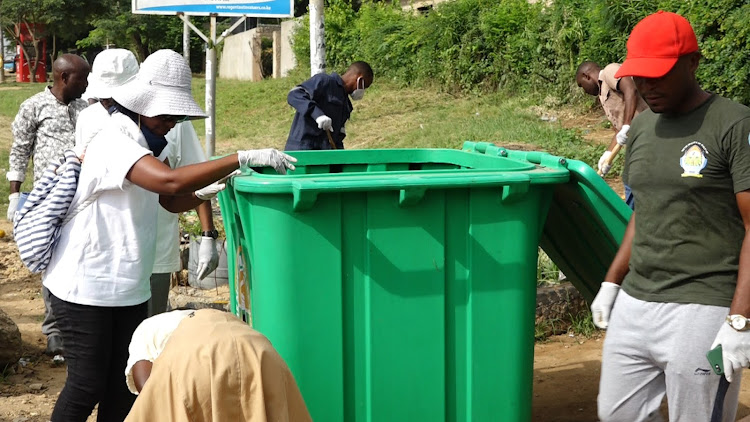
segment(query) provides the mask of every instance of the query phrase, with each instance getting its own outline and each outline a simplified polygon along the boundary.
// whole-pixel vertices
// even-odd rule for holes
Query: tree
[[[92,27],[91,22],[92,17],[99,16],[107,12],[111,6],[112,0],[53,0],[55,1],[48,1],[47,9],[48,7],[47,33],[51,38],[52,47],[50,49],[53,61],[56,57],[57,53],[61,45],[64,50],[71,47],[76,47],[76,42],[81,39],[87,36]]]
[[[105,12],[89,20],[93,27],[86,37],[77,42],[77,46],[81,48],[100,48],[110,45],[132,50],[141,62],[154,51],[166,48],[182,52],[182,43],[183,23],[177,16],[132,14],[129,1],[117,1]],[[190,45],[191,69],[199,71],[202,67],[202,55],[205,45],[200,37],[192,36]],[[207,33],[208,17],[191,17],[192,23]]]
[[[91,20],[93,28],[88,35],[76,44],[83,48],[102,47],[113,44],[118,47],[132,50],[140,61],[156,50],[166,48],[181,51],[183,24],[181,20],[175,16],[135,14],[131,13],[131,6],[129,1],[115,1],[108,10]],[[199,38],[193,37],[191,44],[191,53],[195,50],[197,58],[203,45]],[[190,20],[199,27],[207,22],[207,18],[201,17],[194,17]]]
[[[46,7],[59,0],[3,0],[0,4],[0,14],[3,20],[0,24],[5,31],[20,47],[26,60],[32,82],[36,82],[36,72],[40,63],[44,63],[44,57],[41,57],[40,48],[42,39],[46,34],[46,28],[42,25],[50,19]],[[27,42],[22,42],[22,34],[25,39],[25,33],[29,36]]]
[[[51,35],[53,41],[50,50],[54,60],[57,52],[56,39],[60,38],[68,42],[75,41],[90,30],[89,17],[106,11],[109,5],[110,0],[0,0],[0,26],[21,48],[25,57],[31,59],[26,61],[30,74],[32,83],[36,81],[36,71],[39,65],[45,65],[46,60],[41,53],[42,40]],[[22,34],[29,34],[27,42],[21,42]]]

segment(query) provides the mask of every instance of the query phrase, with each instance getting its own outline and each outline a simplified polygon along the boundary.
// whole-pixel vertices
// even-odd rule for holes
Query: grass
[[[511,97],[499,93],[482,95],[450,95],[434,88],[416,87],[404,87],[385,81],[377,81],[367,91],[364,100],[354,103],[354,111],[347,127],[346,147],[351,149],[372,148],[458,148],[464,140],[487,141],[503,144],[532,144],[556,154],[571,158],[598,159],[599,149],[584,141],[575,130],[562,128],[559,123],[544,122],[530,109],[542,100],[534,97]],[[216,153],[227,153],[240,148],[283,147],[295,112],[286,102],[287,92],[304,78],[303,74],[298,76],[252,83],[221,79],[217,80],[216,117]],[[195,76],[193,86],[195,99],[202,105],[206,81]],[[203,121],[197,121],[194,126],[202,138],[205,131]]]
[[[351,149],[370,148],[459,148],[465,140],[488,141],[512,147],[521,144],[531,144],[555,154],[583,160],[592,163],[597,161],[602,148],[585,142],[576,130],[563,128],[558,122],[544,122],[532,109],[544,100],[539,96],[510,96],[499,93],[480,95],[451,95],[433,87],[404,87],[385,80],[376,80],[363,99],[354,103],[354,111],[347,127],[346,147]],[[216,153],[220,154],[242,149],[275,147],[280,149],[284,146],[295,111],[285,102],[288,91],[307,77],[301,70],[289,77],[253,82],[219,79],[216,88]],[[47,84],[21,84],[13,82],[0,85],[0,134],[0,168],[7,168],[8,152],[12,140],[9,135],[9,126],[22,101],[43,89]],[[197,74],[193,79],[193,94],[199,104],[204,106],[205,79]],[[0,183],[0,203],[7,204],[8,183]],[[195,121],[195,127],[204,143],[204,121]]]
[[[12,136],[10,127],[21,103],[28,98],[41,91],[47,86],[46,83],[26,83],[6,82],[0,86],[0,205],[0,218],[5,218],[5,214],[7,207],[9,191],[9,185],[5,177],[9,164],[9,152],[12,141]],[[23,188],[26,190],[31,190],[31,182],[33,179],[33,167],[30,161],[27,171],[27,180],[30,182],[24,182]]]
[[[5,384],[8,380],[8,379],[14,372],[14,367],[13,369],[14,364],[6,364],[0,371],[0,384]]]
[[[0,87],[0,115],[8,118],[12,120],[18,110],[18,108],[22,102],[31,96],[43,90],[48,85],[45,83],[27,83],[5,82]]]
[[[535,324],[535,329],[534,336],[536,341],[541,341],[545,340],[549,337],[549,333],[553,333],[557,331],[555,327],[561,323],[559,319],[550,318],[548,319],[543,319]]]
[[[594,324],[590,310],[587,309],[586,311],[578,314],[570,314],[571,325],[569,332],[576,335],[582,336],[586,338],[590,338],[600,333]]]
[[[544,251],[540,248],[538,253],[537,276],[537,286],[546,286],[559,284],[559,269]]]
[[[550,335],[559,334],[562,329],[567,326],[567,335],[585,339],[595,338],[601,336],[602,332],[593,324],[592,315],[589,309],[577,314],[568,314],[568,317],[563,319],[553,318],[542,319],[535,323],[534,337],[536,341],[544,341],[550,338]]]

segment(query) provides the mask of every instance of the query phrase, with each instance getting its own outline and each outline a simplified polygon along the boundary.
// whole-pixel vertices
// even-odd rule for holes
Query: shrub
[[[750,31],[744,18],[750,15],[750,5],[744,0],[558,0],[531,4],[525,0],[456,0],[439,4],[427,16],[402,11],[397,2],[365,2],[356,10],[348,0],[327,0],[325,14],[327,63],[329,68],[342,70],[353,60],[366,60],[372,65],[378,77],[387,77],[405,84],[437,82],[446,88],[472,92],[498,90],[537,90],[564,98],[575,91],[574,73],[580,61],[591,60],[604,64],[625,59],[627,35],[641,18],[660,9],[680,13],[691,21],[698,37],[704,57],[697,75],[705,88],[745,103],[750,103]],[[305,19],[295,34],[293,48],[301,66],[309,66],[309,20]]]

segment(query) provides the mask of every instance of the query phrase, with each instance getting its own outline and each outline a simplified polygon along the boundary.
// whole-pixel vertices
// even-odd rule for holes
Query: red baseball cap
[[[631,33],[627,43],[627,54],[626,59],[614,76],[618,78],[628,76],[633,76],[649,78],[660,78],[669,72],[675,64],[680,56],[698,51],[699,49],[695,34],[689,22],[683,17],[675,13],[660,11],[644,18],[636,24]]]

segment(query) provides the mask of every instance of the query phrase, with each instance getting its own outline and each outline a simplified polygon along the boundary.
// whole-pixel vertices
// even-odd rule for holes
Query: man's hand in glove
[[[7,220],[12,222],[17,209],[20,198],[20,192],[16,192],[9,195],[9,203],[6,216]]]
[[[627,135],[630,128],[630,125],[624,124],[621,129],[616,135],[616,140],[619,145],[624,146],[626,145],[627,141]]]
[[[607,164],[607,162],[612,155],[611,151],[608,150],[603,153],[598,163],[598,169],[602,176],[606,175],[611,169],[611,164]]]
[[[723,323],[711,347],[712,350],[719,345],[722,345],[723,368],[727,381],[732,382],[733,374],[739,372],[744,368],[750,366],[750,331],[738,331],[733,328],[727,323]]]
[[[601,284],[600,289],[593,301],[591,307],[593,323],[600,329],[607,329],[611,311],[618,293],[620,289],[619,285],[606,281]]]
[[[325,115],[320,115],[316,120],[319,129],[325,130],[327,131],[331,131],[332,127],[332,119],[329,117]]]

